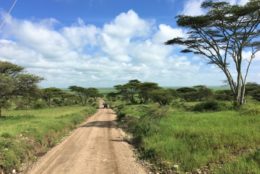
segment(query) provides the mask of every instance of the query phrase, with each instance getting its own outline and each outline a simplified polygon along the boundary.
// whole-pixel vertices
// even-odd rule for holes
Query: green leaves
[[[201,6],[208,12],[204,15],[196,16],[187,16],[183,15],[177,16],[177,23],[179,26],[187,28],[187,38],[174,38],[165,42],[166,45],[181,45],[186,47],[180,52],[185,53],[192,53],[201,55],[206,58],[210,64],[214,64],[221,69],[226,76],[231,89],[239,105],[244,101],[246,79],[248,74],[251,63],[255,55],[260,49],[259,39],[260,35],[259,29],[260,19],[260,0],[251,0],[245,6],[231,5],[229,3],[209,0],[203,2]],[[244,51],[251,52],[248,62],[244,61],[243,54]],[[231,73],[230,67],[235,67],[236,73],[237,74]],[[242,70],[246,68],[246,72]]]
[[[22,67],[8,62],[0,61],[0,117],[1,115],[1,108],[4,107],[8,106],[8,102],[12,97],[17,96],[24,96],[29,97],[27,96],[35,95],[35,91],[39,88],[37,88],[37,83],[41,81],[43,79],[37,76],[25,73],[23,71],[24,68]]]
[[[7,62],[4,61],[0,61],[0,74],[4,74],[8,76],[14,76],[22,72],[24,68],[20,66]]]

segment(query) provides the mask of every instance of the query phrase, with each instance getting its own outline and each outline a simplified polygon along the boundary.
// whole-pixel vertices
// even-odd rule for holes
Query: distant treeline
[[[218,100],[223,101],[233,101],[234,97],[231,90],[225,89],[217,90],[213,90],[203,85],[199,85],[192,87],[183,87],[175,89],[170,88],[166,88],[160,87],[157,83],[151,82],[141,82],[138,80],[130,80],[127,84],[117,85],[114,87],[116,91],[115,92],[111,92],[107,94],[108,99],[112,100],[116,100],[121,99],[131,104],[142,104],[150,102],[155,102],[161,105],[166,105],[171,103],[175,99],[177,99],[189,102],[200,101]],[[256,100],[260,101],[260,85],[256,83],[247,83],[246,88],[246,95],[251,97]]]
[[[73,86],[69,87],[69,90],[64,90],[57,88],[53,87],[42,89],[38,88],[38,83],[44,79],[42,78],[25,72],[23,67],[4,61],[0,61],[0,117],[2,108],[28,109],[31,108],[37,109],[40,108],[56,106],[63,106],[79,104],[81,105],[85,105],[89,103],[93,104],[96,98],[100,96],[99,91],[95,88],[86,88],[77,86]]]

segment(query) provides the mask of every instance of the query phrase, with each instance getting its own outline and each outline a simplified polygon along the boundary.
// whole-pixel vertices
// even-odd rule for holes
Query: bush
[[[149,93],[150,95],[151,100],[160,104],[161,105],[167,105],[171,103],[169,102],[171,102],[173,98],[171,94],[171,91],[163,89],[159,89],[157,90],[153,90]]]
[[[260,89],[258,89],[254,91],[253,90],[252,95],[253,99],[258,100],[256,101],[260,101]]]
[[[14,108],[17,110],[23,110],[28,109],[29,106],[27,101],[23,100],[17,100],[15,103],[16,107]]]
[[[42,101],[36,101],[33,105],[33,109],[38,109],[47,108],[47,106],[46,102]]]
[[[145,114],[145,116],[153,119],[161,118],[167,115],[169,110],[169,107],[167,106],[152,105],[148,108],[146,108],[147,112],[146,110],[147,114]]]
[[[260,115],[260,110],[257,108],[253,108],[249,107],[249,108],[244,107],[239,110],[240,115],[254,116],[259,115]]]
[[[117,114],[117,119],[118,121],[122,121],[124,117],[125,118],[126,117],[125,113],[119,112]]]
[[[223,103],[222,103],[215,101],[205,101],[207,102],[202,102],[195,105],[193,109],[193,111],[203,112],[208,111],[219,111],[227,109],[227,106]]]
[[[231,101],[235,98],[234,97],[231,91],[231,90],[219,90],[215,92],[214,96],[216,100],[227,101]]]
[[[260,167],[260,149],[257,149],[256,151],[251,157],[250,159],[250,156],[249,159],[250,160],[252,158]]]

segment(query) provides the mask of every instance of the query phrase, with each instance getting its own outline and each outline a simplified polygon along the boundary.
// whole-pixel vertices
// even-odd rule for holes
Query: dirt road
[[[90,117],[82,126],[78,128],[67,138],[63,142],[52,149],[36,163],[28,173],[29,174],[144,174],[146,173],[143,167],[137,163],[130,145],[123,141],[123,134],[122,130],[117,128],[115,122],[116,116],[111,109],[99,109],[97,113]]]

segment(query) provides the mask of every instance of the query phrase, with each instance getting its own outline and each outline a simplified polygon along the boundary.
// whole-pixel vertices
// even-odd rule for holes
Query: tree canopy
[[[227,79],[232,92],[234,94],[236,103],[241,106],[244,102],[245,86],[250,66],[260,48],[260,43],[259,39],[260,33],[259,27],[260,19],[260,0],[250,0],[245,6],[231,5],[226,2],[207,0],[202,3],[201,7],[208,11],[205,15],[195,16],[187,16],[183,15],[177,16],[177,23],[178,25],[187,29],[187,37],[183,38],[179,37],[169,40],[164,44],[171,45],[178,44],[186,47],[181,51],[184,53],[194,53],[206,58],[210,64],[214,64],[223,71]],[[243,57],[243,52],[250,52],[250,57]],[[232,76],[231,69],[234,67],[236,74]]]
[[[42,79],[43,78],[23,72],[24,68],[20,66],[10,63],[11,62],[0,61],[0,117],[1,115],[1,111],[3,107],[7,107],[10,99],[15,96],[24,96],[28,97],[34,95],[34,91],[37,90],[37,83],[41,81]]]

